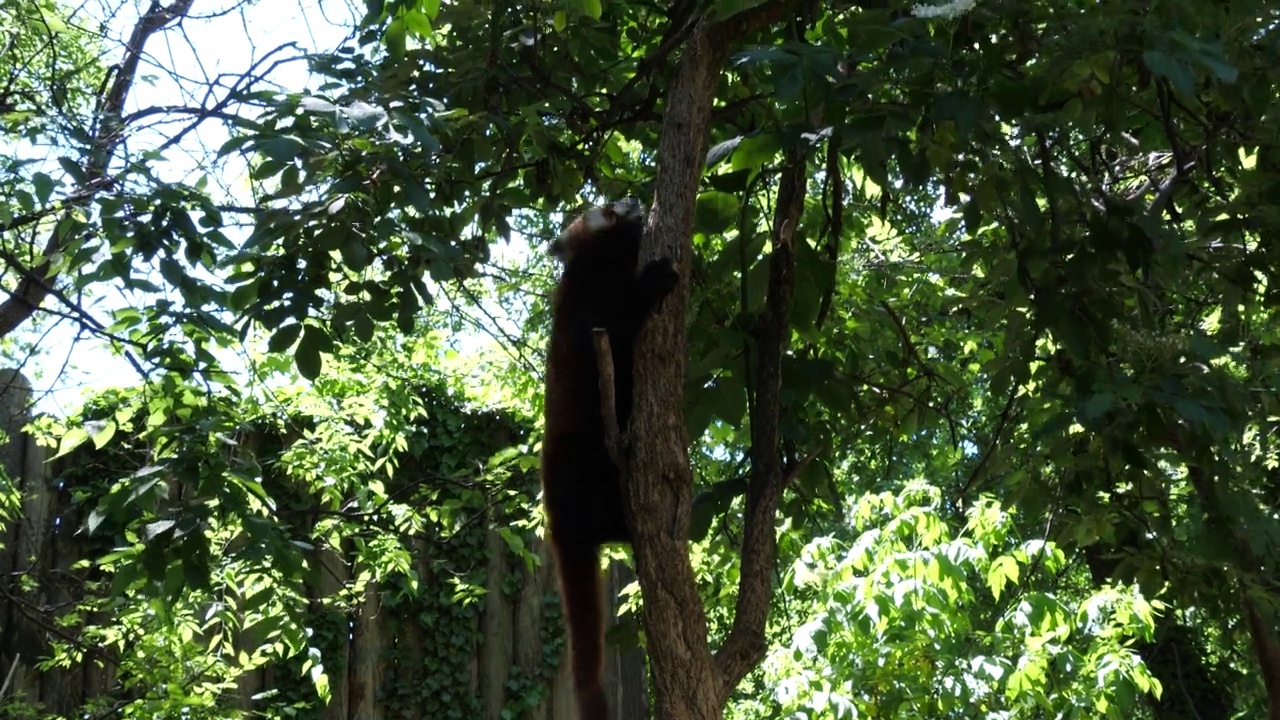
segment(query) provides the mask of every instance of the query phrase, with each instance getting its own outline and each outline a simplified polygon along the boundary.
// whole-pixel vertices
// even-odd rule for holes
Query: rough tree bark
[[[680,406],[686,363],[685,317],[689,287],[682,281],[641,333],[636,346],[634,403],[627,446],[627,492],[634,553],[644,600],[644,620],[654,686],[655,716],[658,720],[710,720],[721,717],[729,693],[764,648],[763,622],[756,623],[755,613],[734,630],[719,658],[713,659],[707,639],[706,619],[688,558],[687,541],[693,482],[687,456],[687,438]],[[790,0],[772,0],[720,21],[699,19],[685,42],[665,100],[653,205],[641,250],[640,265],[662,256],[674,257],[682,276],[688,278],[692,248],[693,211],[707,149],[710,111],[720,76],[732,50],[745,38],[784,18],[794,5]],[[744,569],[743,586],[757,598],[761,584],[767,597],[772,569],[765,566],[763,579],[744,577],[770,563],[772,541],[744,548]],[[772,539],[772,512],[762,526],[748,532],[767,532]],[[756,523],[759,512],[748,517],[748,524]]]

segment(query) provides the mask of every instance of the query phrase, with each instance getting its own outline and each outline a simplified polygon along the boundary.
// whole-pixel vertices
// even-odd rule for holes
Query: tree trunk
[[[707,623],[688,556],[687,543],[692,494],[692,477],[687,454],[687,438],[681,410],[681,395],[686,367],[685,318],[689,289],[686,281],[680,283],[659,312],[642,330],[636,344],[634,402],[629,433],[626,494],[637,569],[644,600],[643,617],[648,643],[657,720],[711,720],[721,717],[731,686],[715,666],[707,640]],[[653,205],[640,254],[640,267],[662,256],[673,257],[683,278],[688,278],[692,251],[693,211],[707,150],[710,111],[720,76],[733,47],[745,37],[778,21],[791,6],[789,1],[773,0],[717,22],[700,19],[684,45],[668,92],[658,150],[658,164]]]

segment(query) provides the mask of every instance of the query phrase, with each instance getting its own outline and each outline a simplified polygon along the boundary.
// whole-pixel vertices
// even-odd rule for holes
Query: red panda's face
[[[641,221],[646,210],[637,198],[624,198],[609,204],[590,208],[566,228],[557,239],[552,242],[550,249],[551,254],[567,263],[582,244],[610,229],[620,222]]]

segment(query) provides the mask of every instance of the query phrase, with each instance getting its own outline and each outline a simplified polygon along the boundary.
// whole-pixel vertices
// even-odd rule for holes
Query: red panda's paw
[[[675,288],[681,278],[671,258],[664,257],[647,264],[642,271],[638,280],[641,291],[655,310],[659,308],[663,299]]]

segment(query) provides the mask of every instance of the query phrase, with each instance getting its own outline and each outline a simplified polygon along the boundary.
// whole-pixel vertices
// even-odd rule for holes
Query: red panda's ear
[[[578,245],[582,242],[584,235],[588,235],[591,231],[586,227],[586,216],[584,215],[573,220],[551,243],[549,249],[551,255],[563,261],[567,261]]]

